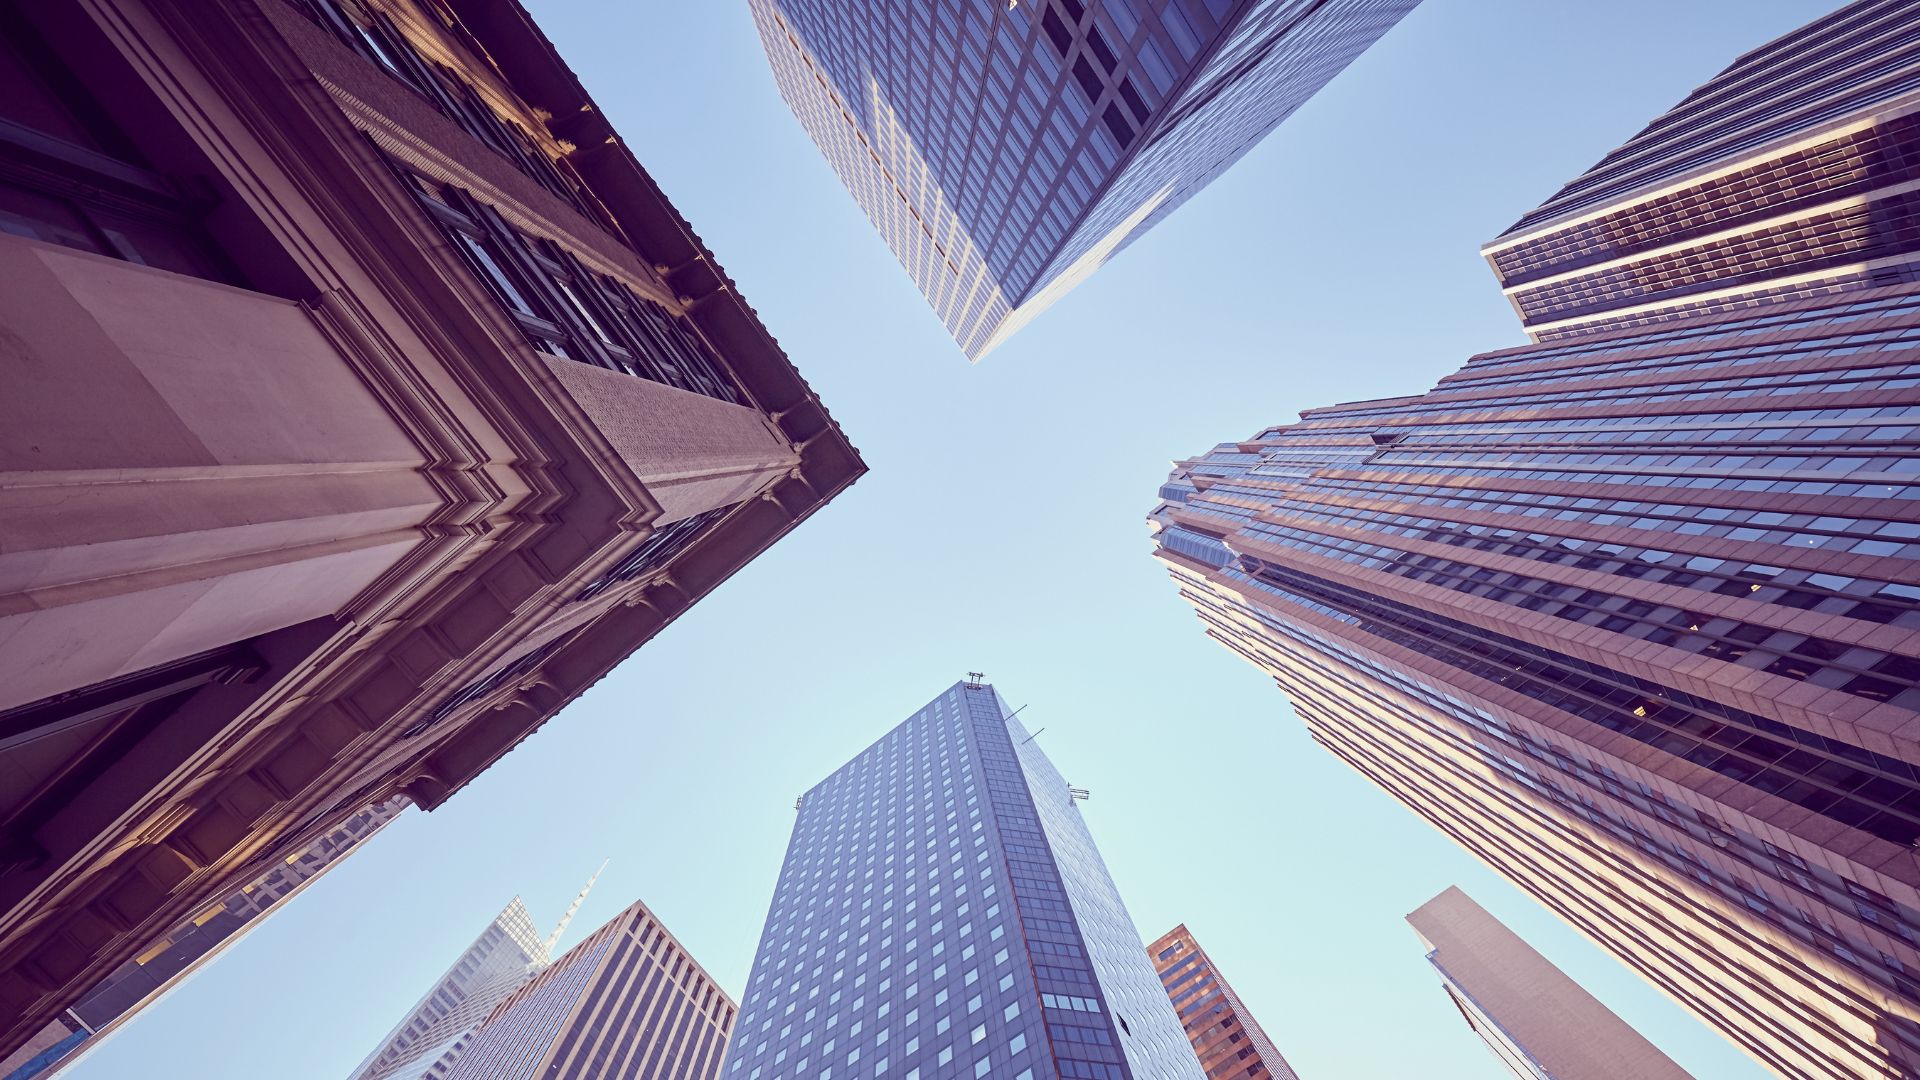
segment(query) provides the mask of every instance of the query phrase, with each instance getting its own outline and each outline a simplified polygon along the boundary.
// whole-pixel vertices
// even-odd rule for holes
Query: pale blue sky
[[[793,798],[971,668],[987,672],[1073,783],[1092,789],[1087,818],[1144,937],[1189,923],[1305,1080],[1490,1080],[1502,1074],[1430,976],[1403,914],[1457,882],[1703,1080],[1762,1078],[1744,1056],[1310,741],[1268,679],[1206,639],[1151,555],[1143,520],[1170,462],[1325,403],[1422,391],[1473,353],[1524,340],[1477,247],[1740,53],[1835,6],[1823,0],[1430,0],[1232,170],[976,368],[970,367],[777,97],[742,0],[546,0],[533,13],[863,451],[873,473],[711,596],[439,812],[410,814],[73,1072],[75,1079],[341,1080],[470,939],[517,892],[548,923],[605,856],[613,860],[567,941],[643,898],[731,992],[742,988],[791,825]]]

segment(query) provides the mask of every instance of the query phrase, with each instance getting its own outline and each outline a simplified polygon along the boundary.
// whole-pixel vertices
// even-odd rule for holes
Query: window
[[[0,98],[0,232],[190,275],[239,285],[239,275],[226,263],[199,225],[198,211],[169,178],[146,169],[137,151],[70,75],[22,15],[0,11],[0,84],[8,88]]]
[[[550,355],[574,359],[737,404],[746,403],[745,394],[686,321],[616,280],[591,270],[561,244],[521,232],[490,207],[458,187],[439,183],[394,165],[421,207],[448,237],[471,270],[515,322],[531,346]]]

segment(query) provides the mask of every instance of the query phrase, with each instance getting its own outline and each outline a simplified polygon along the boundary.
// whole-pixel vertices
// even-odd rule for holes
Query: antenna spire
[[[607,858],[593,874],[565,912],[547,940],[545,946],[545,954],[550,959],[558,941],[584,901],[595,883],[610,861]]]

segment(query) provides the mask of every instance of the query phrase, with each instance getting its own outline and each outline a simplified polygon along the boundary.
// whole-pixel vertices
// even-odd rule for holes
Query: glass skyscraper
[[[1920,284],[1865,281],[1660,310],[1654,322],[1600,326],[1474,357],[1427,393],[1325,407],[1179,464],[1151,517],[1160,556],[1212,637],[1276,679],[1316,739],[1782,1076],[1836,1080],[1920,1077],[1920,316]],[[1772,108],[1691,129],[1702,143],[1827,146],[1833,122],[1859,123],[1858,87],[1920,74],[1854,59],[1911,53],[1917,3],[1862,0],[1747,56],[1779,74]],[[1757,167],[1715,180],[1723,220],[1748,221],[1783,190],[1779,173]],[[1766,248],[1766,271],[1782,282],[1824,273],[1828,252],[1818,244]],[[1612,259],[1614,232],[1572,230],[1560,239],[1566,264]],[[1655,209],[1644,220],[1682,245],[1691,225]],[[1691,163],[1700,145],[1677,134],[1651,152]],[[1644,182],[1684,184],[1653,160],[1637,161]],[[1737,82],[1712,100],[1747,101]]]
[[[830,0],[749,0],[776,80],[786,101],[969,357],[979,359],[1233,163],[1412,9],[1419,0],[1018,0],[934,0],[855,7]]]
[[[1200,1068],[1082,818],[1074,794],[991,685],[964,681],[947,690],[802,796],[724,1075],[729,1080],[942,1080],[952,1077],[1034,1080],[1205,1080]]]
[[[1660,321],[1689,313],[1735,310],[1769,298],[1818,295],[1920,279],[1920,46],[1912,29],[1920,14],[1917,0],[1861,0],[1742,56],[1487,245],[1483,251],[1529,330],[1538,340]]]

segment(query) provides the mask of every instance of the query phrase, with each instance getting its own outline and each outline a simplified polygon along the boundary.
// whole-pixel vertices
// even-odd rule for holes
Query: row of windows
[[[1514,366],[1536,367],[1548,362],[1605,353],[1609,362],[1641,359],[1644,354],[1666,350],[1677,344],[1699,342],[1689,347],[1728,350],[1726,356],[1744,355],[1748,349],[1794,348],[1821,330],[1863,332],[1865,323],[1894,319],[1909,320],[1920,311],[1920,297],[1902,294],[1840,303],[1798,303],[1783,309],[1769,306],[1738,317],[1708,322],[1698,321],[1621,337],[1533,345],[1472,356],[1462,372],[1448,378],[1448,383],[1502,379],[1494,372]],[[1803,334],[1808,337],[1787,343],[1743,344],[1743,339],[1787,333]]]
[[[1527,321],[1549,321],[1627,306],[1656,294],[1677,295],[1723,287],[1789,270],[1798,273],[1909,250],[1920,237],[1920,221],[1914,217],[1920,199],[1911,194],[1892,194],[1865,204],[1816,213],[1754,231],[1523,289],[1513,293]]]
[[[1919,117],[1906,116],[1808,148],[1802,148],[1499,251],[1492,258],[1504,284],[1522,283],[1531,277],[1613,257],[1619,253],[1723,227],[1730,218],[1755,216],[1810,198],[1829,199],[1910,179],[1920,168]]]
[[[420,206],[443,231],[476,277],[486,286],[534,348],[551,355],[572,358],[736,404],[747,404],[745,393],[686,322],[617,280],[589,269],[571,252],[553,241],[531,237],[507,223],[498,212],[462,190],[401,169]]]
[[[1920,838],[1920,784],[1911,765],[1731,707],[1449,619],[1362,594],[1314,577],[1249,559],[1247,583],[1447,663],[1452,666],[1789,801],[1837,821],[1905,846]]]
[[[371,62],[419,94],[436,109],[554,195],[559,196],[590,221],[605,227],[605,214],[566,163],[551,157],[525,127],[501,117],[484,99],[478,88],[457,72],[422,55],[386,14],[363,0],[292,0],[308,17]],[[449,31],[463,34],[456,24],[448,24]],[[436,4],[422,7],[438,11]]]
[[[1319,635],[1306,636],[1291,626],[1266,625],[1290,641],[1336,656],[1339,662],[1422,703],[1438,715],[1446,716],[1499,739],[1503,747],[1540,761],[1545,767],[1539,771],[1439,726],[1420,713],[1398,706],[1349,676],[1339,667],[1330,670],[1324,662],[1307,659],[1273,639],[1266,639],[1300,669],[1337,684],[1343,701],[1365,701],[1387,713],[1386,728],[1396,732],[1419,731],[1444,743],[1480,752],[1488,764],[1510,779],[1655,856],[1684,863],[1681,872],[1737,900],[1747,896],[1765,897],[1764,891],[1721,868],[1709,866],[1679,845],[1656,843],[1651,832],[1619,815],[1605,812],[1590,798],[1570,791],[1548,778],[1555,775],[1578,779],[1626,805],[1630,799],[1613,770],[1570,755],[1510,728],[1507,724],[1453,696],[1399,672],[1381,666]],[[1648,801],[1637,808],[1700,840],[1709,841],[1723,854],[1739,854],[1736,835],[1711,815],[1667,801],[1642,783],[1635,786]],[[1833,893],[1869,901],[1888,914],[1865,915],[1862,920],[1898,932],[1910,945],[1917,936],[1899,919],[1897,906],[1880,894],[1822,869],[1818,870]],[[1769,844],[1753,844],[1793,868],[1791,885],[1817,895],[1815,884],[1802,873],[1807,864]],[[1761,866],[1762,860],[1750,859],[1748,864],[1787,884],[1779,866]],[[1806,926],[1822,925],[1802,908],[1800,914]],[[1692,903],[1683,894],[1667,889],[1675,903]],[[1804,934],[1805,926],[1787,924],[1788,929]],[[1901,966],[1889,956],[1892,970]],[[1678,813],[1699,822],[1682,821]]]

